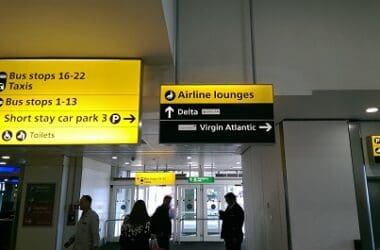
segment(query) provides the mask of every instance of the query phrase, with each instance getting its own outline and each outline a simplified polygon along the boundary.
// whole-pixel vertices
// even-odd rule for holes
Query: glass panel
[[[219,219],[219,210],[223,210],[223,206],[224,188],[222,187],[208,187],[206,188],[206,192],[207,222],[207,232],[206,232],[208,236],[217,236],[219,237],[221,229],[221,222]]]
[[[154,212],[158,206],[162,205],[163,200],[164,196],[169,195],[174,198],[174,186],[149,186],[148,189],[148,196],[146,202],[148,213],[149,215],[153,215]]]
[[[237,203],[244,209],[244,205],[243,190],[243,186],[227,186],[227,192],[233,192],[236,196]],[[245,231],[245,227],[243,224],[243,234]]]
[[[132,200],[132,188],[128,188],[122,187],[124,188],[117,188],[116,191],[116,196],[115,215],[115,219],[124,219],[125,216],[129,214],[131,210]],[[114,236],[117,237],[119,236],[121,232],[120,233],[122,222],[123,221],[116,221],[115,224]]]
[[[197,236],[197,208],[196,204],[197,196],[197,189],[195,188],[185,188],[181,190],[181,196],[182,200],[181,201],[181,209],[180,213],[181,217],[181,236]]]

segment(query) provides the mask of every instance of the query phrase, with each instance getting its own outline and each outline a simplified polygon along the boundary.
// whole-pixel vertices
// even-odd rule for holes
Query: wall
[[[251,43],[249,2],[252,4],[254,47],[254,59],[256,83],[273,83],[276,95],[309,95],[314,90],[324,90],[328,89],[345,90],[379,89],[376,79],[380,60],[379,32],[377,32],[380,22],[376,15],[380,10],[380,1],[366,0],[362,1],[348,0],[343,2],[339,0],[323,0],[319,1],[291,0],[287,1],[275,0],[183,0],[178,2],[179,6],[178,55],[178,82],[252,82]]]
[[[22,185],[21,204],[18,225],[16,243],[16,250],[30,250],[32,245],[33,249],[48,250],[56,249],[56,244],[57,238],[62,236],[57,234],[58,227],[58,218],[60,205],[60,199],[62,179],[62,174],[64,162],[64,156],[43,156],[35,155],[31,158],[28,158],[25,169]],[[28,183],[56,183],[55,192],[55,196],[53,221],[51,226],[23,226],[24,204],[25,206],[26,187]]]
[[[279,138],[279,133],[277,128],[276,134],[277,136],[275,145],[263,146],[254,146],[245,151],[242,156],[243,176],[245,211],[245,223],[246,231],[245,240],[246,250],[287,250],[287,235],[283,179]]]
[[[363,154],[365,162],[367,176],[380,176],[380,168],[378,164],[374,164],[372,158],[371,160],[372,151],[368,150],[372,150],[372,146],[368,147],[368,142],[369,138],[368,137],[372,135],[380,135],[380,122],[361,122],[360,124],[363,149]]]
[[[183,1],[178,1],[178,52],[177,70],[179,82],[191,83],[240,82],[252,82],[251,51],[248,1],[244,0],[199,0]]]
[[[168,33],[169,41],[172,57],[173,57],[173,61],[175,61],[175,53],[176,33],[176,20],[176,0],[161,0],[162,4],[163,11],[165,19],[167,31]]]
[[[353,89],[357,90],[368,89],[379,89],[379,85],[376,80],[378,76],[378,66],[380,62],[380,48],[379,44],[380,36],[378,29],[380,21],[377,17],[380,7],[380,1],[366,0],[362,1],[350,0],[343,1],[339,0],[322,0],[318,1],[308,0],[252,0],[253,6],[255,46],[255,61],[257,77],[257,82],[270,82],[275,84],[275,90],[277,94],[282,95],[310,94],[311,90],[336,89]]]
[[[358,220],[355,193],[353,179],[353,174],[348,127],[346,121],[284,121],[283,126],[283,133],[286,182],[287,201],[291,234],[291,244],[293,250],[343,250],[354,249],[353,240],[359,238]]]
[[[83,159],[83,165],[81,185],[80,196],[85,195],[89,195],[93,198],[92,205],[92,209],[96,211],[99,216],[100,222],[100,236],[101,242],[105,237],[105,222],[108,218],[109,213],[110,195],[111,166],[85,157]]]

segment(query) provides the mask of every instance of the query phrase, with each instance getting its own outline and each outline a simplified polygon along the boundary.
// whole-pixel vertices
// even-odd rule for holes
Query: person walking
[[[222,221],[222,225],[221,238],[224,239],[225,245],[226,250],[241,250],[241,245],[243,238],[243,233],[242,229],[244,220],[244,212],[240,205],[236,201],[236,197],[232,192],[225,194],[225,200],[228,205],[225,211],[219,210],[219,217]]]
[[[99,217],[95,211],[91,209],[92,199],[90,195],[83,195],[80,200],[80,204],[79,204],[81,211],[82,209],[82,214],[80,219],[76,225],[76,231],[75,235],[70,238],[64,245],[65,248],[67,248],[74,243],[73,248],[75,250],[99,250],[99,243],[100,239],[99,234]]]
[[[169,250],[169,242],[171,235],[171,231],[172,223],[171,225],[170,205],[172,198],[172,197],[168,195],[166,196],[165,196],[163,200],[163,204],[157,208],[151,218],[152,226],[151,230],[153,237],[157,239],[158,247],[164,249]]]
[[[151,235],[150,228],[150,218],[147,212],[146,206],[144,200],[137,200],[132,209],[131,214],[125,218],[123,224],[121,228],[121,234],[119,240],[120,245],[122,250],[150,250],[149,243],[149,239]]]

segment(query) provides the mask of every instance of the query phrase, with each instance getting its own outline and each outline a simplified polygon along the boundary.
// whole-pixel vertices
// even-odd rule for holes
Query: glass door
[[[201,210],[199,208],[199,204],[201,204],[200,187],[199,185],[179,185],[178,188],[177,198],[178,202],[178,214],[176,220],[177,224],[176,229],[176,238],[180,241],[200,241],[202,236],[202,222],[199,216]]]
[[[220,235],[222,222],[219,219],[219,210],[224,210],[226,206],[224,201],[224,197],[225,187],[222,185],[204,185],[203,191],[204,195],[203,201],[204,201],[203,217],[204,219],[203,227],[204,233],[204,237],[203,241],[221,241]]]
[[[135,194],[134,190],[135,190],[134,186],[114,186],[112,192],[111,214],[111,218],[107,223],[108,239],[111,241],[118,241],[121,231],[121,227],[124,219],[126,215],[130,214],[134,200]]]

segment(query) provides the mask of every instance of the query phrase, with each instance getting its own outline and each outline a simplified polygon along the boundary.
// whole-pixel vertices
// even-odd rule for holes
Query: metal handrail
[[[185,216],[183,215],[175,218],[173,219],[177,222],[188,221],[218,221],[220,220],[218,216],[218,218],[185,218]],[[109,219],[105,221],[105,234],[104,243],[112,242],[109,240],[109,236],[108,231],[109,227],[109,223],[114,222],[124,221],[124,219]],[[180,242],[179,239],[180,238],[179,236],[180,232],[177,230],[176,229],[173,235],[175,237],[173,237],[176,242]],[[175,240],[176,239],[178,240]]]
[[[109,219],[105,221],[105,235],[104,239],[105,243],[104,241],[105,245],[107,242],[111,242],[112,241],[108,241],[108,236],[109,238],[108,231],[108,225],[111,221],[112,222],[124,221],[124,219]]]

